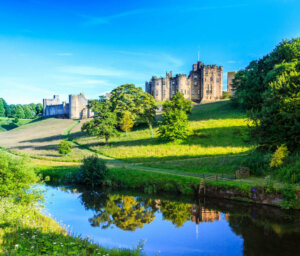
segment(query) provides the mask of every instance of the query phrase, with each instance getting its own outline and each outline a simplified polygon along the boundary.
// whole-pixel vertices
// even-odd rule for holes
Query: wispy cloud
[[[72,56],[73,54],[69,52],[63,52],[59,53],[56,53],[57,56]]]
[[[232,60],[228,60],[227,63],[232,64],[236,63],[238,61]]]

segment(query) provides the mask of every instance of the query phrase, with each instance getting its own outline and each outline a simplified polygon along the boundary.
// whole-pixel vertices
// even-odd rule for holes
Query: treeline
[[[41,103],[35,104],[33,103],[25,105],[18,104],[16,105],[10,104],[9,106],[3,98],[0,98],[0,117],[4,117],[22,119],[33,119],[38,117],[42,115],[43,109],[43,107]]]
[[[252,122],[249,128],[249,138],[258,144],[257,150],[250,155],[245,165],[249,167],[252,173],[257,175],[269,173],[283,181],[290,183],[296,183],[300,182],[300,82],[300,38],[282,41],[271,53],[258,60],[253,61],[244,69],[237,72],[233,84],[235,92],[231,100],[234,106],[240,107],[246,110],[249,118]],[[295,198],[295,190],[291,187],[287,187],[287,193],[291,198],[291,203]],[[286,208],[291,207],[288,204]]]
[[[271,150],[275,149],[283,144],[287,146],[290,151],[294,151],[299,149],[300,137],[300,37],[295,39],[282,41],[271,53],[258,60],[252,61],[245,69],[238,72],[237,73],[233,82],[233,86],[235,90],[235,94],[232,98],[233,105],[243,107],[247,112],[254,125],[250,127],[251,129],[251,137],[258,142],[261,148]]]

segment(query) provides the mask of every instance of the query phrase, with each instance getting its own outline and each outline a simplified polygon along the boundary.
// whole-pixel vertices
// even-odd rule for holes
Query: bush
[[[231,95],[230,92],[224,91],[223,90],[222,99],[229,99]]]
[[[258,151],[254,151],[256,152],[251,153],[242,164],[242,166],[246,166],[246,167],[250,168],[250,173],[253,175],[259,176],[264,174],[269,168],[270,156],[270,154],[265,153]]]
[[[274,171],[276,171],[276,175],[279,179],[289,183],[299,183],[300,181],[300,157],[299,153],[297,154],[291,155],[291,156],[287,158],[284,165],[279,167]]]
[[[270,166],[271,168],[276,167],[277,167],[283,164],[284,159],[288,156],[289,152],[286,145],[282,145],[281,146],[277,148],[277,149],[274,153],[271,158]]]
[[[17,201],[28,203],[37,199],[39,199],[39,193],[35,193],[36,191],[31,187],[36,184],[39,180],[34,171],[33,168],[28,168],[25,159],[20,159],[14,158],[5,153],[0,152],[0,198],[2,197],[11,198]]]
[[[86,158],[83,160],[83,164],[79,173],[78,178],[78,182],[87,185],[91,185],[93,189],[94,187],[102,184],[108,172],[108,169],[103,159],[98,158],[98,156],[94,155],[96,156],[91,156]]]
[[[283,209],[289,209],[294,207],[297,203],[296,189],[293,185],[289,184],[286,184],[283,189],[282,192],[283,200],[280,205]]]
[[[71,152],[72,147],[72,143],[68,141],[64,140],[60,142],[58,148],[60,154],[65,155],[66,155]]]

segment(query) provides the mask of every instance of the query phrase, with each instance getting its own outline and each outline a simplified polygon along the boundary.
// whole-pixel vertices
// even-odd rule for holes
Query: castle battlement
[[[155,76],[152,77],[150,81],[145,83],[145,91],[152,95],[156,101],[164,101],[170,99],[179,91],[183,94],[186,99],[192,100],[196,102],[211,102],[219,100],[222,98],[223,68],[224,67],[215,64],[211,65],[205,65],[203,62],[199,61],[197,63],[192,65],[192,70],[190,71],[188,76],[185,74],[177,74],[174,76],[172,76],[172,72],[166,73],[166,76],[158,78]]]

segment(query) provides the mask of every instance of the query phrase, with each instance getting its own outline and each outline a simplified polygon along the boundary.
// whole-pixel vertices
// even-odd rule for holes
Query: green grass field
[[[233,174],[244,160],[247,154],[255,148],[255,145],[251,143],[247,140],[247,124],[246,114],[237,109],[232,109],[228,100],[219,102],[194,106],[189,122],[190,136],[184,141],[166,143],[159,140],[157,133],[157,127],[154,127],[155,137],[151,138],[149,129],[147,127],[141,128],[137,128],[131,132],[127,136],[123,133],[118,137],[112,138],[109,146],[106,146],[103,140],[92,136],[85,136],[81,131],[81,126],[85,121],[49,118],[27,124],[15,129],[0,134],[0,146],[7,148],[12,151],[23,153],[46,160],[65,161],[80,161],[86,156],[97,153],[115,159],[120,160],[125,163],[148,167],[176,170],[183,172],[202,173],[222,173]],[[59,155],[57,148],[59,142],[66,138],[73,141],[73,148],[71,153],[66,156]]]
[[[12,118],[0,117],[0,132],[3,132],[11,130],[28,123],[33,121],[30,119],[20,119],[16,125],[13,121],[14,119]]]

